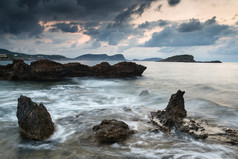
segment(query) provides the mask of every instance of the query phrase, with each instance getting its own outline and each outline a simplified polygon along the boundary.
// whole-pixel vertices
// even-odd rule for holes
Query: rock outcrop
[[[117,78],[132,77],[137,76],[141,76],[144,71],[147,68],[132,62],[121,62],[111,66],[107,62],[103,62],[100,64],[91,67],[89,66],[78,63],[73,63],[63,64],[56,62],[44,59],[45,60],[40,60],[33,62],[29,65],[25,64],[23,60],[14,60],[12,64],[8,64],[7,66],[0,66],[0,80],[27,80],[42,81],[46,81],[59,80],[66,77],[76,77],[91,76],[96,77]]]
[[[134,131],[129,129],[128,125],[122,121],[118,121],[114,119],[110,120],[103,120],[100,124],[93,127],[93,134],[92,136],[93,140],[94,140],[100,143],[112,143],[121,142],[127,139],[130,135],[134,133]]]
[[[192,119],[188,117],[187,118],[187,113],[185,109],[183,96],[185,92],[179,90],[177,93],[172,95],[169,102],[167,107],[163,110],[159,110],[156,112],[151,112],[151,114],[150,118],[152,123],[153,124],[161,131],[168,133],[172,130],[171,129],[189,134],[190,135],[196,139],[207,139],[205,140],[209,142],[224,143],[234,144],[237,145],[238,143],[238,131],[230,128],[222,127],[211,126],[204,121]]]
[[[35,103],[29,98],[25,96],[21,96],[18,100],[17,115],[20,133],[22,137],[31,140],[44,140],[48,138],[53,134],[55,130],[54,123],[53,123],[50,115],[47,110],[42,103],[38,105]]]
[[[178,90],[177,93],[171,95],[171,97],[169,102],[167,106],[163,111],[159,110],[156,112],[151,112],[151,121],[159,126],[160,129],[165,132],[169,131],[174,127],[180,127],[180,125],[182,121],[182,119],[186,117],[187,113],[184,107],[184,100],[183,96],[185,92],[183,91]]]
[[[142,90],[139,95],[140,96],[148,96],[150,94],[148,90]]]

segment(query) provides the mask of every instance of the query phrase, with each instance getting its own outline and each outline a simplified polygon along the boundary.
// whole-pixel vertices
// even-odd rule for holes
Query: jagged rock
[[[168,104],[164,111],[166,113],[167,117],[169,117],[173,119],[178,118],[185,118],[187,114],[186,109],[185,111],[184,100],[183,96],[185,92],[180,90],[178,90],[176,94],[172,94]]]
[[[30,75],[30,66],[24,63],[23,60],[13,60],[13,63],[10,65],[4,66],[6,67],[2,66],[2,68],[0,68],[3,71],[0,71],[0,80],[1,78],[8,80],[23,80],[27,79]],[[2,77],[1,76],[2,74]]]
[[[149,95],[149,91],[147,90],[142,90],[140,94],[138,95],[141,96],[148,96]]]
[[[234,145],[238,145],[238,131],[231,128],[223,127],[218,127],[209,125],[208,123],[204,121],[187,118],[185,118],[184,120],[183,118],[183,123],[179,128],[180,131],[187,133],[194,137],[196,139],[206,139],[207,142],[218,143],[228,143]]]
[[[204,121],[192,119],[188,117],[186,117],[187,113],[184,107],[184,101],[183,96],[185,92],[179,90],[177,93],[172,95],[169,102],[167,107],[163,110],[162,111],[158,110],[157,112],[151,112],[151,116],[150,117],[152,124],[156,125],[157,128],[162,131],[168,133],[174,128],[175,130],[180,131],[186,133],[190,135],[196,139],[204,139],[208,142],[223,143],[227,143],[231,144],[236,145],[238,144],[238,131],[230,128],[222,127],[211,126]]]
[[[29,65],[25,64],[23,60],[14,60],[13,63],[6,66],[0,66],[0,80],[25,80],[46,81],[59,80],[66,77],[74,77],[91,76],[95,77],[118,78],[138,76],[141,76],[144,71],[147,68],[132,62],[121,62],[112,66],[106,62],[102,62],[102,63],[91,67],[89,66],[78,63],[72,63],[64,64],[44,59],[33,62]]]
[[[35,103],[29,98],[25,96],[21,96],[18,100],[17,113],[18,122],[20,130],[21,136],[27,139],[34,140],[44,140],[48,138],[53,134],[55,130],[54,123],[53,123],[50,115],[47,110],[41,102],[40,106]]]
[[[134,131],[129,129],[128,125],[122,121],[118,121],[114,119],[110,120],[103,120],[100,124],[93,127],[93,133],[92,138],[100,143],[110,143],[121,142],[125,140],[132,134],[134,133]]]
[[[154,119],[155,120],[159,119],[159,121],[156,121],[160,123],[159,125],[163,131],[168,131],[174,126],[179,125],[182,119],[186,117],[187,113],[184,107],[184,100],[183,96],[185,92],[180,90],[178,90],[176,94],[172,94],[168,104],[166,108],[165,109],[161,111],[159,110],[156,112],[151,113],[151,117]],[[153,118],[158,118],[156,119]]]

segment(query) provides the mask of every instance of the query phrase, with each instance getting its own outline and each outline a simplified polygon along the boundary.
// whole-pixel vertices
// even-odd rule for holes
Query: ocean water
[[[186,92],[184,96],[185,100],[185,107],[188,113],[188,116],[205,120],[214,125],[221,126],[226,126],[238,129],[238,63],[224,63],[220,64],[198,63],[169,63],[147,62],[136,62],[148,67],[141,77],[121,79],[83,78],[73,78],[58,82],[0,81],[0,159],[30,159],[34,158],[65,159],[141,159],[175,158],[177,159],[190,158],[194,159],[203,158],[211,159],[228,158],[238,158],[238,147],[220,144],[210,143],[209,144],[201,140],[196,140],[186,135],[173,132],[169,135],[165,135],[162,133],[155,133],[147,131],[151,127],[148,116],[150,112],[165,108],[171,95],[180,89]],[[17,106],[17,100],[22,95],[30,97],[36,103],[43,103],[49,112],[56,126],[56,132],[50,138],[45,141],[25,141],[20,138],[18,130],[18,126],[16,114]],[[130,128],[138,132],[122,143],[117,143],[110,145],[103,145],[92,142],[89,138],[93,126],[100,123],[104,119],[117,119],[126,122]],[[142,90],[149,90],[149,96],[138,96]],[[82,62],[91,65],[97,64],[94,62],[86,63],[88,62]]]

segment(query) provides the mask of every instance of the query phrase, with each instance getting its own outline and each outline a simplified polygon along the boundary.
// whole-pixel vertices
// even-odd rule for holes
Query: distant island
[[[126,61],[125,57],[121,54],[117,54],[115,55],[109,56],[106,54],[86,54],[75,58],[75,60],[81,60],[96,61]]]
[[[195,58],[191,55],[177,55],[175,56],[169,57],[165,59],[158,61],[159,62],[183,62],[198,63],[222,63],[222,62],[218,60],[212,61],[197,61],[193,59]]]
[[[40,54],[32,55],[23,53],[13,52],[10,51],[5,49],[0,49],[0,61],[9,61],[15,59],[29,60],[30,61],[42,59],[56,60],[60,61],[61,60],[67,60],[70,59],[66,57],[61,55],[48,55]]]
[[[75,58],[68,58],[64,56],[60,55],[50,55],[38,54],[32,55],[34,54],[29,54],[14,52],[4,49],[0,49],[0,61],[10,61],[14,59],[19,59],[31,61],[43,59],[53,60],[57,61],[68,60],[79,60],[96,61],[126,61],[125,57],[121,54],[117,54],[115,55],[109,56],[105,54],[87,54],[79,56]]]
[[[164,59],[161,58],[148,58],[144,59],[134,59],[131,61],[160,61]]]

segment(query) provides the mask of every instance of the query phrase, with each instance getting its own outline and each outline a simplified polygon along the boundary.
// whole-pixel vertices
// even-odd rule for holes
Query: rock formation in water
[[[17,115],[19,127],[20,132],[22,137],[31,140],[44,140],[48,138],[53,134],[55,130],[54,123],[53,123],[50,115],[47,110],[41,102],[40,106],[35,103],[29,98],[25,96],[20,96],[22,97],[18,98]]]
[[[195,58],[191,55],[186,55],[187,54],[183,55],[178,55],[166,58],[167,59],[163,59],[157,62],[182,62],[197,63],[222,63],[222,62],[217,60],[213,61],[197,61],[193,59]]]
[[[92,76],[97,77],[118,78],[138,76],[141,76],[144,71],[147,68],[132,62],[121,62],[111,66],[107,62],[103,62],[100,64],[91,67],[89,66],[78,63],[71,63],[63,64],[48,60],[44,59],[45,60],[40,60],[33,62],[29,65],[25,64],[23,60],[13,60],[13,63],[5,66],[0,66],[0,80],[27,80],[44,81],[59,80],[66,77],[75,77]]]
[[[140,96],[148,96],[150,94],[148,90],[142,90],[139,95]]]
[[[206,139],[206,141],[211,142],[224,143],[228,143],[237,145],[238,143],[238,131],[230,128],[222,127],[217,127],[208,125],[205,121],[197,120],[187,117],[187,113],[184,106],[184,100],[183,96],[185,92],[179,90],[176,94],[172,94],[172,95],[169,102],[167,107],[163,110],[162,111],[158,110],[157,112],[151,112],[151,114],[150,118],[152,123],[160,130],[166,133],[169,133],[172,129],[189,134],[190,135],[197,139]]]
[[[134,133],[134,131],[129,129],[128,125],[122,121],[118,121],[114,119],[110,120],[103,120],[100,124],[93,127],[93,133],[92,138],[100,143],[112,143],[121,142],[127,139],[130,135]]]

